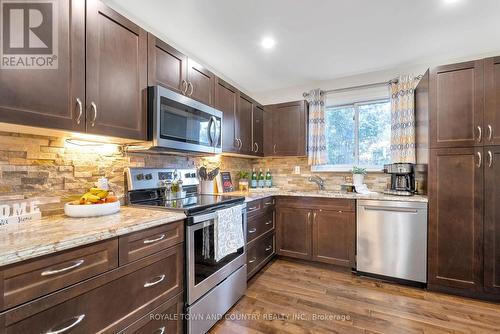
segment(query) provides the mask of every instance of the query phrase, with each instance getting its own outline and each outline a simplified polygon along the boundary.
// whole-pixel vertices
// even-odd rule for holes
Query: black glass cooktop
[[[244,197],[239,196],[217,195],[203,195],[199,194],[179,199],[174,199],[170,200],[164,199],[158,199],[146,201],[142,201],[134,204],[139,205],[143,205],[163,207],[167,209],[183,211],[188,215],[192,215],[204,211],[214,210],[222,206],[233,204],[244,201]]]

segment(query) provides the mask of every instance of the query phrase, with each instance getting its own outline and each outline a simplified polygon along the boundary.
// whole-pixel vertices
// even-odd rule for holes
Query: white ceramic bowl
[[[64,209],[65,214],[70,217],[76,217],[78,218],[103,216],[112,214],[116,213],[120,211],[120,202],[116,200],[116,202],[100,204],[86,205],[76,205],[68,203],[65,204]]]

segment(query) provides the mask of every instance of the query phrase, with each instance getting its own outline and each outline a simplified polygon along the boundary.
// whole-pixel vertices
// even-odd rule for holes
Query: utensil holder
[[[201,194],[214,194],[214,182],[213,180],[209,180],[205,181],[202,180],[200,183],[201,190]]]

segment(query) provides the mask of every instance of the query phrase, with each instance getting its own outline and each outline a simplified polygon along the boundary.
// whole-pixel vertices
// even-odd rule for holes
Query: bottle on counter
[[[265,180],[265,187],[270,188],[272,187],[272,178],[269,168],[268,168],[266,173]]]
[[[260,168],[258,179],[258,187],[260,188],[264,188],[265,184],[265,178],[264,174],[262,170],[262,168]]]
[[[251,182],[251,188],[257,188],[258,184],[257,177],[257,171],[256,173],[255,168],[252,169]]]

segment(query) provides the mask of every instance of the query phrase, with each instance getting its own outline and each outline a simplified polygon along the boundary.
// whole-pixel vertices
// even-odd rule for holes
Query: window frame
[[[381,103],[390,103],[390,97],[382,98],[369,100],[365,100],[346,104],[325,106],[325,109],[332,108],[353,107],[354,111],[354,146],[355,150],[354,155],[354,160],[355,162],[351,165],[311,165],[311,171],[316,172],[350,172],[353,166],[358,166],[364,168],[369,172],[383,172],[383,166],[371,165],[359,165],[359,111],[358,107],[364,105],[374,104]]]

